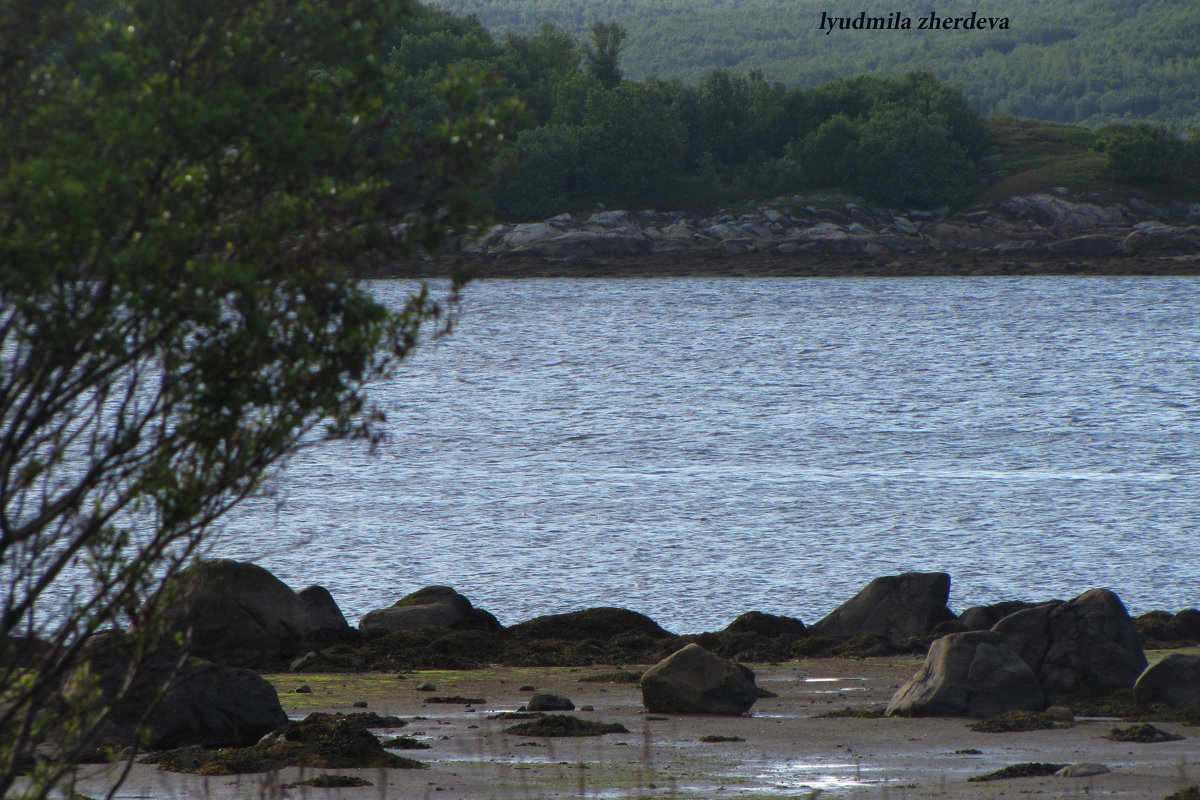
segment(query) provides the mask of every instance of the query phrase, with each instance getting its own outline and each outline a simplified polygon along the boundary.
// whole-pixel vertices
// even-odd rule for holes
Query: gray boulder
[[[694,714],[739,715],[749,710],[759,696],[752,671],[716,655],[695,644],[690,644],[653,666],[644,673],[640,682],[645,709],[655,713],[683,713]]]
[[[1017,710],[1041,710],[1045,704],[1044,693],[1031,668],[1005,644],[1003,637],[989,630],[950,634],[937,640],[931,646],[923,666],[892,698],[886,709],[886,715],[991,717]]]
[[[893,641],[928,635],[938,624],[955,618],[946,605],[950,587],[950,576],[945,573],[906,573],[896,576],[887,576],[874,579],[862,590],[823,619],[810,626],[808,630],[813,636],[843,636],[878,635]]]
[[[575,704],[568,698],[556,694],[548,693],[537,693],[532,696],[530,700],[526,705],[527,710],[531,712],[560,711],[570,711],[575,709]]]
[[[198,657],[224,664],[257,668],[275,668],[306,651],[314,637],[339,637],[351,632],[336,604],[324,589],[310,586],[304,599],[267,570],[254,564],[223,559],[201,561],[185,570],[170,582],[168,591],[156,599],[167,602],[161,614],[171,629],[190,635],[190,652]]]
[[[327,589],[317,584],[306,588],[297,593],[302,605],[308,614],[309,621],[316,630],[335,632],[344,632],[352,630],[339,607]]]
[[[1160,705],[1183,710],[1200,710],[1200,656],[1177,653],[1173,653],[1145,669],[1135,682],[1133,691],[1136,702],[1139,706]]]
[[[989,630],[1002,619],[1020,610],[1033,607],[1038,604],[1021,601],[1004,601],[993,605],[970,607],[958,615],[957,622],[961,630],[967,631],[980,630]]]
[[[408,595],[389,608],[370,611],[360,620],[359,626],[364,636],[371,638],[401,631],[434,628],[458,630],[499,630],[501,626],[490,613],[474,608],[468,599],[451,588],[444,586],[429,586]]]
[[[808,636],[808,631],[802,620],[796,618],[753,611],[740,614],[724,631],[731,633],[751,633],[770,638],[774,638],[783,635]]]
[[[993,627],[1034,671],[1045,692],[1098,695],[1131,688],[1147,664],[1136,630],[1123,604],[1115,594],[1105,589],[1093,589],[1068,602],[1053,601],[1017,612],[1001,620]]]
[[[98,682],[103,706],[110,706],[110,720],[98,743],[119,748],[134,744],[140,729],[148,734],[142,745],[152,750],[189,746],[214,747],[242,747],[252,745],[266,734],[284,727],[288,720],[273,686],[254,671],[191,658],[181,661],[180,654],[160,649],[141,657],[135,670],[131,672],[132,641],[113,631],[92,636],[84,646],[84,657]]]

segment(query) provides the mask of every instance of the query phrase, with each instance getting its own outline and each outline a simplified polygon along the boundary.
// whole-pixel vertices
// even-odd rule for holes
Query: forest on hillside
[[[806,88],[770,80],[760,71],[713,70],[696,83],[653,77],[631,80],[622,72],[628,31],[616,23],[594,22],[583,38],[546,23],[533,34],[492,35],[478,20],[426,6],[394,36],[387,61],[400,86],[396,99],[414,126],[433,125],[448,112],[435,87],[467,70],[489,74],[492,99],[518,98],[530,114],[510,158],[498,164],[491,191],[497,213],[503,219],[538,219],[600,203],[623,206],[698,209],[816,190],[844,190],[879,205],[901,208],[961,207],[973,201],[986,183],[984,156],[992,141],[988,120],[969,104],[962,90],[920,70],[895,76],[872,74],[841,77]],[[1106,152],[1112,177],[1128,184],[1179,192],[1200,191],[1200,129],[1187,141],[1165,128],[1139,125],[1102,128],[1094,137],[1096,151]]]
[[[916,10],[898,12],[915,17],[930,10],[949,17],[976,10],[980,16],[1008,18],[1008,29],[963,31],[873,30],[822,32],[819,28],[822,11],[837,16],[889,15],[898,5],[882,0],[866,0],[832,9],[816,0],[435,0],[440,7],[475,17],[492,32],[534,34],[544,22],[583,37],[594,20],[617,22],[629,31],[623,64],[626,76],[636,79],[653,75],[696,83],[717,67],[742,72],[759,69],[768,80],[808,87],[840,77],[871,73],[901,75],[914,70],[928,71],[942,81],[961,86],[970,105],[988,116],[1008,115],[1096,127],[1103,124],[1149,122],[1186,131],[1200,122],[1200,4],[1192,0],[978,0],[967,8],[955,0],[931,0]]]

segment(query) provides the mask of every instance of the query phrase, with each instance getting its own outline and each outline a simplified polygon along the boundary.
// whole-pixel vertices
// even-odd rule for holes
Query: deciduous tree
[[[144,603],[161,581],[195,555],[215,520],[257,489],[273,464],[324,430],[340,435],[375,435],[363,382],[388,370],[416,344],[423,329],[444,327],[443,309],[422,289],[401,309],[383,308],[355,279],[369,258],[434,250],[447,229],[462,231],[487,219],[479,185],[520,116],[516,103],[483,104],[484,79],[454,71],[438,86],[449,114],[417,132],[388,104],[389,80],[381,53],[385,35],[404,23],[409,6],[398,0],[214,0],[204,3],[164,3],[157,0],[0,0],[0,787],[7,798],[40,742],[58,741],[61,759],[38,767],[21,791],[44,797],[104,719],[81,677],[80,648],[87,635],[109,626],[153,629],[154,608]],[[63,703],[68,684],[77,696]]]

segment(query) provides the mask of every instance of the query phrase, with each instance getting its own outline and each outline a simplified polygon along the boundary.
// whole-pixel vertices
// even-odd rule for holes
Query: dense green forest
[[[837,78],[875,72],[896,76],[922,69],[949,83],[962,86],[968,102],[987,116],[1008,115],[1096,127],[1106,123],[1147,121],[1186,130],[1200,123],[1200,4],[1193,0],[978,0],[968,7],[954,0],[932,0],[918,7],[873,0],[831,8],[814,0],[435,0],[440,7],[475,16],[491,31],[532,34],[545,22],[582,37],[594,20],[615,21],[629,30],[622,64],[628,78],[654,75],[699,82],[716,67],[742,72],[759,69],[768,80],[807,87]],[[912,30],[820,31],[821,15],[856,16],[861,10],[870,15],[902,14],[914,18]],[[1009,29],[918,31],[915,18],[931,11],[953,18],[976,10],[980,16],[1008,18]]]
[[[836,78],[807,88],[769,80],[762,71],[713,70],[697,82],[651,77],[632,80],[623,74],[627,31],[617,23],[594,22],[584,37],[544,23],[534,34],[493,35],[476,19],[426,7],[393,38],[388,62],[401,87],[396,99],[414,125],[433,124],[447,112],[435,87],[467,68],[493,76],[487,90],[494,98],[517,97],[530,114],[511,158],[498,166],[491,190],[498,216],[505,219],[537,219],[599,203],[644,207],[700,209],[816,190],[843,190],[879,205],[901,208],[969,205],[988,185],[986,159],[995,127],[968,102],[962,91],[921,70],[894,76],[870,74]],[[1110,179],[1180,194],[1200,190],[1200,137],[1185,141],[1166,128],[1142,124],[1110,126],[1086,135],[1090,163],[1106,163]]]

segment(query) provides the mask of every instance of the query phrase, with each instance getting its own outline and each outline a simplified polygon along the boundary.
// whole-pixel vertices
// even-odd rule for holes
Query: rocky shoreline
[[[496,225],[474,240],[450,241],[446,253],[471,266],[477,278],[696,275],[796,276],[1006,274],[1200,274],[1200,203],[1154,204],[1136,197],[1116,200],[1074,196],[1060,188],[952,213],[947,209],[897,211],[854,204],[816,204],[802,197],[744,212],[723,212],[708,216],[650,210],[609,210],[559,215],[540,222]]]
[[[191,631],[190,658],[180,659],[165,638],[137,663],[129,659],[125,634],[107,630],[87,639],[83,651],[110,712],[99,744],[118,751],[136,738],[154,752],[141,763],[209,776],[309,768],[408,770],[428,765],[389,751],[434,744],[404,737],[382,743],[369,729],[405,726],[396,711],[429,725],[428,703],[461,708],[467,719],[497,691],[496,670],[564,670],[578,675],[570,694],[523,680],[516,692],[534,694],[514,712],[507,700],[488,719],[507,726],[488,735],[538,739],[632,734],[630,725],[585,716],[598,711],[641,723],[682,718],[750,721],[735,728],[758,738],[785,717],[752,713],[759,702],[786,709],[789,726],[809,726],[813,710],[800,715],[798,702],[812,707],[815,697],[770,670],[817,657],[886,655],[886,679],[873,688],[874,703],[831,716],[863,719],[982,718],[971,730],[992,732],[1070,729],[1081,716],[1200,725],[1200,655],[1179,650],[1200,641],[1200,611],[1153,612],[1132,620],[1117,595],[1099,587],[1068,601],[1013,601],[952,612],[947,606],[951,579],[947,573],[907,573],[876,578],[826,616],[808,626],[801,619],[747,611],[722,631],[679,637],[634,611],[608,607],[544,616],[507,627],[448,586],[429,586],[364,615],[357,628],[349,626],[329,592],[318,585],[296,592],[258,565],[220,559],[200,562],[179,575],[160,597],[164,631]],[[394,685],[379,696],[393,714],[317,712],[299,720],[281,705],[280,679],[293,683],[292,696],[306,695],[338,674],[411,681],[410,691],[427,696],[400,698]],[[1112,771],[1105,765],[1066,762],[1052,770],[1059,777],[1088,777]],[[445,692],[472,672],[491,688],[466,694]],[[1131,734],[1156,737],[1118,741],[1172,741],[1180,736],[1143,724]],[[1151,664],[1144,648],[1166,644],[1175,651]],[[746,741],[724,733],[700,739],[709,744]],[[982,781],[1012,777],[1003,770],[967,780]],[[619,685],[639,694],[612,703]],[[581,683],[598,684],[579,705]],[[413,680],[418,669],[440,684]],[[375,705],[356,697],[354,710]],[[271,681],[255,670],[280,672]]]
[[[956,615],[947,606],[951,577],[944,573],[911,573],[877,578],[823,619],[805,624],[800,618],[746,611],[723,630],[678,636],[637,611],[610,607],[585,609],[539,617],[506,627],[449,586],[430,586],[399,598],[394,605],[366,613],[356,627],[347,623],[330,592],[316,585],[297,592],[258,565],[219,559],[200,563],[179,578],[183,601],[167,610],[167,619],[175,629],[191,631],[194,654],[221,664],[267,671],[328,672],[422,669],[468,669],[495,664],[515,666],[568,666],[653,663],[690,644],[698,644],[724,658],[758,663],[817,657],[860,657],[926,653],[932,641],[949,634],[990,630],[1015,614],[1064,604],[1062,600],[1016,600],[967,609]],[[1124,634],[1128,648],[1162,648],[1200,644],[1200,610],[1186,609],[1172,613],[1155,610],[1131,620]],[[1108,592],[1115,615],[1129,619],[1120,600]]]

